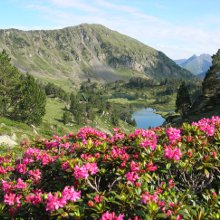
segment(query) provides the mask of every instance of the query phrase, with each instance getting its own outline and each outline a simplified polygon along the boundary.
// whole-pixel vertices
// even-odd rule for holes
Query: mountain
[[[178,59],[180,60],[175,60],[175,62],[176,64],[181,66],[183,63],[187,61],[187,59]]]
[[[183,68],[187,69],[188,70],[195,75],[202,79],[206,76],[205,75],[212,64],[212,59],[210,55],[208,54],[202,54],[198,56],[194,55],[187,59],[175,60],[176,64],[177,64]]]
[[[191,115],[198,114],[207,114],[211,113],[213,115],[220,115],[220,48],[218,51],[213,57],[212,65],[207,73],[202,86],[202,95],[199,97],[197,99],[193,105],[191,111]]]
[[[203,118],[208,118],[216,115],[220,116],[220,49],[219,49],[216,54],[212,56],[212,64],[207,73],[203,81],[202,86],[202,94],[197,97],[190,108],[188,113],[184,118],[180,116],[175,115],[171,115],[166,118],[166,120],[165,124],[168,124],[179,125],[186,121],[189,122],[197,121]]]
[[[127,80],[133,76],[139,76],[147,78],[161,79],[170,78],[189,79],[193,77],[191,73],[179,67],[175,62],[168,58],[165,54],[150,47],[134,39],[111,30],[101,25],[93,24],[82,24],[82,25],[55,30],[44,30],[24,31],[13,29],[0,30],[0,50],[5,49],[9,54],[15,66],[24,72],[28,72],[36,77],[67,87],[76,86],[84,80],[89,78],[101,81],[113,81],[121,79]]]

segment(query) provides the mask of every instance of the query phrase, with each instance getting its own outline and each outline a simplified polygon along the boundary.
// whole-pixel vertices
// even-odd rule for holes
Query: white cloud
[[[124,5],[118,4],[114,4],[108,1],[104,0],[95,0],[95,1],[99,6],[104,7],[109,9],[118,11],[122,12],[126,12],[131,13],[137,12],[137,9],[133,7],[131,7]]]
[[[56,6],[60,7],[69,8],[69,7],[72,8],[81,10],[87,12],[96,12],[98,11],[96,7],[93,6],[88,4],[89,3],[84,3],[83,1],[77,0],[49,0],[50,2]]]
[[[148,45],[164,52],[173,59],[186,58],[194,54],[208,53],[212,54],[216,52],[219,47],[220,37],[220,30],[208,30],[207,26],[196,24],[186,24],[182,26],[161,19],[157,17],[146,14],[134,7],[113,3],[112,1],[102,0],[95,0],[89,3],[82,0],[47,0],[37,4],[28,6],[38,11],[48,20],[53,24],[53,28],[77,25],[81,23],[100,23],[112,29],[128,35],[141,41]],[[83,11],[85,13],[75,13],[75,9]],[[46,6],[45,2],[50,4]],[[209,21],[211,24],[211,17]]]

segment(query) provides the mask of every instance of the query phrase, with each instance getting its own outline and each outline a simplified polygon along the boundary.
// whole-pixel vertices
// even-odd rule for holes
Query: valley
[[[143,107],[151,107],[155,109],[164,117],[175,110],[175,105],[176,93],[181,80],[187,80],[191,86],[191,91],[192,95],[197,92],[201,83],[189,72],[181,68],[164,54],[136,40],[109,29],[101,25],[93,25],[83,24],[81,25],[57,30],[29,31],[22,31],[14,29],[0,30],[0,49],[5,50],[11,59],[11,63],[23,73],[27,72],[36,78],[37,82],[46,94],[46,99],[45,114],[42,119],[42,124],[34,129],[35,133],[28,132],[28,137],[32,138],[37,134],[47,137],[53,134],[63,134],[69,131],[75,131],[82,126],[91,126],[101,130],[111,133],[113,127],[120,126],[124,131],[129,132],[135,129],[135,123],[131,118],[133,112]],[[7,128],[2,135],[6,134],[10,136],[18,132],[10,128],[10,122],[5,124],[9,119],[2,118],[2,122]],[[77,101],[71,111],[71,97],[75,96]],[[25,132],[26,129],[22,130],[18,129],[20,133]],[[12,122],[16,125],[20,122]],[[19,133],[17,140],[19,143]]]
[[[219,16],[220,1],[174,1],[132,1],[98,0],[93,1],[79,0],[21,0],[0,1],[0,219],[21,220],[152,220],[220,220],[220,77]]]

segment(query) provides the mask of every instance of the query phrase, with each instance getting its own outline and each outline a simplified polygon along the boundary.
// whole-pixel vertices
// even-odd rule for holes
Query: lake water
[[[137,128],[141,128],[146,129],[150,127],[156,127],[162,125],[165,120],[161,115],[155,113],[155,110],[151,108],[144,108],[139,110],[138,110],[132,114],[132,118],[134,118],[136,122],[137,125],[136,126]]]

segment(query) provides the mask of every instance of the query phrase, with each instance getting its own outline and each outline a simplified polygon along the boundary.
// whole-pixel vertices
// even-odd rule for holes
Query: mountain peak
[[[199,76],[199,78],[203,78],[208,70],[212,64],[212,60],[211,55],[203,53],[205,54],[201,54],[198,56],[194,54],[190,58],[186,59],[182,59],[183,61],[182,63],[181,60],[176,60],[175,62],[182,67],[188,70],[195,75]]]
[[[79,85],[80,81],[90,78],[99,81],[113,81],[121,79],[126,80],[135,76],[140,76],[145,78],[160,79],[171,78],[188,79],[193,77],[188,71],[184,70],[178,66],[164,54],[132,38],[107,28],[99,24],[89,24],[85,23],[77,26],[73,26],[55,30],[20,31],[11,29],[9,34],[5,30],[0,31],[0,49],[5,49],[12,57],[13,62],[19,69],[24,70],[40,78],[55,82]]]

